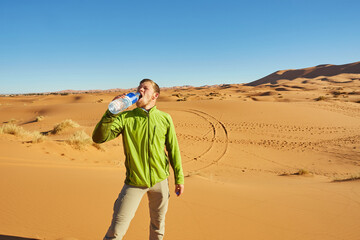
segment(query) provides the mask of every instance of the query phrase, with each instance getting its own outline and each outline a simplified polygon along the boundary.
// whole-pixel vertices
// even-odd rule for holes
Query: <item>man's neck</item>
[[[155,105],[155,103],[149,103],[149,104],[143,107],[143,109],[144,109],[149,112]]]

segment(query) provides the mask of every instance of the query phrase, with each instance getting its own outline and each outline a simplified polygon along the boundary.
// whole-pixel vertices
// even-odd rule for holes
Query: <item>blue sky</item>
[[[269,1],[187,0],[180,1],[170,0],[105,0],[101,1],[83,0],[0,0],[0,93],[22,93],[55,91],[67,89],[85,90],[94,89],[127,88],[136,87],[142,78],[152,78],[162,87],[189,85],[197,86],[227,83],[247,83],[265,76],[277,70],[309,67],[321,64],[342,64],[360,61],[360,20],[358,12],[360,8],[360,1],[274,0]]]

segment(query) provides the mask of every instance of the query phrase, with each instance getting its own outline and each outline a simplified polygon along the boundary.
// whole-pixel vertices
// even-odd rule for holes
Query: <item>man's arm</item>
[[[111,113],[107,110],[100,121],[96,126],[93,132],[92,137],[93,141],[96,143],[102,143],[113,139],[120,135],[123,126],[122,125],[121,117],[117,115],[115,115]]]
[[[174,190],[177,192],[182,193],[184,188],[184,177],[181,160],[181,156],[177,138],[176,135],[175,128],[172,120],[170,116],[168,120],[170,125],[169,126],[168,132],[166,136],[166,147],[168,154],[169,160],[174,172],[176,189]]]

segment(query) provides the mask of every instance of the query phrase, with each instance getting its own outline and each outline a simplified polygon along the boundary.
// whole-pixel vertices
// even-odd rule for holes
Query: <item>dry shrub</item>
[[[350,177],[342,178],[337,178],[332,181],[335,182],[340,182],[355,181],[360,180],[360,173],[356,175],[351,175]]]
[[[15,125],[17,124],[10,123],[9,123],[2,125],[0,128],[0,133],[3,134],[9,134],[17,136],[22,136],[26,135],[26,129],[25,131],[22,127]]]
[[[18,121],[18,120],[13,118],[11,119],[6,123],[16,124]]]
[[[309,171],[308,171],[304,169],[300,169],[297,173],[294,174],[299,175],[305,175],[309,174]]]
[[[27,131],[23,128],[12,123],[7,123],[9,124],[5,124],[0,127],[0,134],[9,134],[17,136],[28,139],[30,138],[31,139],[30,142],[34,143],[38,143],[43,141],[47,138],[39,132],[37,131],[32,132],[28,131]]]
[[[38,131],[34,131],[34,132],[29,133],[29,135],[32,139],[31,142],[34,143],[39,143],[44,141],[45,139],[46,141],[46,136],[45,136],[39,132]]]
[[[72,146],[77,149],[83,149],[87,147],[85,146],[92,144],[92,141],[89,135],[88,135],[82,130],[83,131],[78,131],[73,134],[66,142]]]
[[[314,100],[318,101],[322,101],[326,100],[326,97],[324,96],[320,96]]]
[[[297,172],[289,173],[283,173],[278,175],[281,176],[286,176],[297,175],[301,176],[299,175],[310,175],[310,172],[307,170],[303,169],[299,169]]]
[[[45,117],[43,116],[37,116],[35,120],[37,122],[43,121]]]
[[[75,128],[80,127],[80,125],[72,120],[71,119],[67,119],[58,124],[54,126],[54,128],[51,132],[52,134],[56,134],[61,132],[62,131],[63,131],[68,128]]]
[[[84,130],[82,130],[74,133],[66,142],[67,143],[77,149],[81,150],[86,149],[86,147],[91,145],[99,150],[104,151],[103,147],[100,145],[93,142],[90,136],[86,134]]]

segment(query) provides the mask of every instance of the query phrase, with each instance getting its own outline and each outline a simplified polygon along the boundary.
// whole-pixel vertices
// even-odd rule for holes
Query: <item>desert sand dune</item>
[[[360,239],[358,224],[360,213],[360,84],[357,74],[344,73],[325,77],[286,79],[253,87],[239,84],[197,87],[182,87],[163,89],[157,107],[171,114],[178,136],[186,178],[185,193],[179,199],[172,194],[167,218],[166,239],[208,240],[229,239]],[[122,186],[125,175],[124,159],[121,138],[100,145],[94,144],[89,139],[93,129],[114,96],[130,90],[125,90],[117,92],[92,92],[81,94],[14,96],[0,97],[0,191],[0,239],[40,239],[85,240],[102,239],[111,218],[113,203]],[[147,239],[149,221],[147,205],[144,198],[125,238],[126,239]],[[327,68],[332,66],[317,66],[306,74],[314,73],[316,68]],[[174,179],[170,176],[170,185],[172,189]]]
[[[247,84],[245,85],[251,86],[255,86],[268,83],[275,84],[277,83],[277,81],[282,79],[293,80],[299,78],[307,78],[312,79],[321,76],[335,76],[341,74],[360,74],[360,62],[356,62],[348,64],[340,65],[333,65],[329,64],[319,65],[315,67],[312,67],[301,69],[280,70],[253,82]]]

